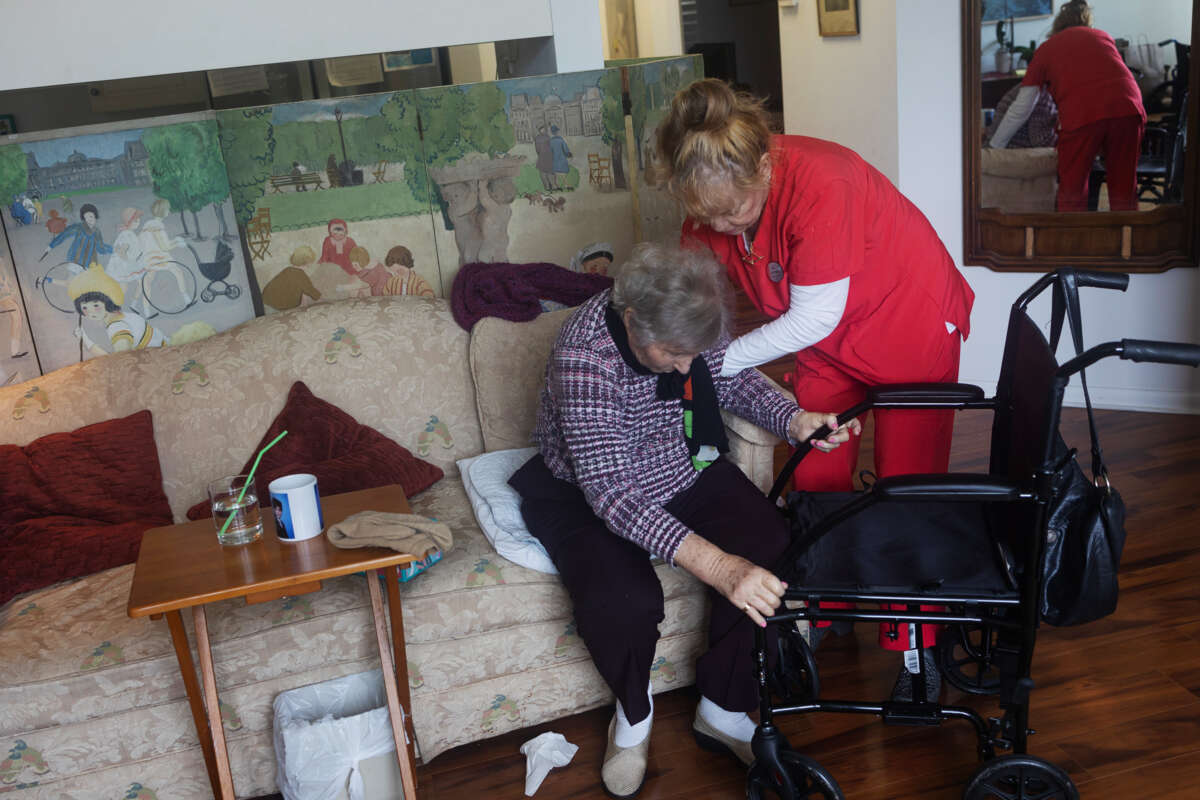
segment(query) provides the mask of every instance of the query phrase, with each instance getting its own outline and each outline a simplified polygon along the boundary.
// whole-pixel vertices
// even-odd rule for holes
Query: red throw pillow
[[[308,473],[316,475],[319,493],[324,496],[392,484],[401,484],[407,497],[412,497],[442,478],[444,474],[440,468],[416,457],[408,450],[372,428],[358,423],[352,416],[336,406],[316,397],[302,381],[292,385],[284,408],[272,423],[254,450],[255,455],[282,431],[287,430],[288,434],[264,454],[255,474],[255,483],[261,505],[269,505],[268,484],[274,479],[287,474]],[[205,500],[188,509],[187,517],[194,520],[211,516],[209,502]],[[253,464],[253,455],[238,473],[247,473]]]
[[[163,488],[150,411],[144,410],[127,417],[89,425],[71,432],[50,434],[22,447],[0,444],[0,605],[19,594],[66,580],[135,561],[144,530],[172,523],[172,516]]]

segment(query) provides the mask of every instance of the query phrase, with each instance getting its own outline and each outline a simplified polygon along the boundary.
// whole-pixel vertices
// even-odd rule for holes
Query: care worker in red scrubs
[[[848,148],[815,138],[771,135],[761,102],[714,79],[704,79],[678,92],[657,132],[658,177],[688,213],[681,239],[710,248],[725,265],[729,276],[772,321],[731,342],[723,368],[729,374],[795,353],[791,385],[801,408],[848,409],[863,399],[868,385],[909,382],[952,382],[957,379],[961,341],[968,333],[973,294],[925,216],[879,172]],[[878,475],[945,472],[949,465],[953,411],[876,410],[875,415],[875,464]],[[860,443],[854,438],[833,452],[806,457],[795,473],[795,488],[813,491],[850,491]],[[923,650],[931,676],[936,629],[925,625],[921,637],[904,625],[884,624],[880,633],[880,644],[890,650]],[[908,671],[902,668],[894,695],[901,699],[912,689]]]
[[[1059,111],[1059,131],[1057,145],[1058,188],[1055,206],[1058,211],[1088,211],[1088,180],[1096,155],[1103,153],[1110,210],[1137,210],[1136,170],[1146,115],[1137,83],[1108,32],[1092,28],[1092,11],[1085,0],[1072,0],[1063,5],[1053,23],[1050,37],[1035,52],[1017,95],[991,138],[990,146],[1002,149],[1031,114],[1040,88],[1046,85]]]

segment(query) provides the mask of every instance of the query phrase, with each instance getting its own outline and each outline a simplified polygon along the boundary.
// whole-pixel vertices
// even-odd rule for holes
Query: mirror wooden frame
[[[1187,110],[1187,136],[1182,203],[1136,212],[1012,213],[980,207],[981,117],[981,0],[962,0],[962,48],[964,264],[986,266],[999,271],[1048,271],[1066,265],[1090,268],[1111,268],[1126,272],[1159,272],[1176,267],[1196,267],[1200,249],[1200,155],[1198,148],[1197,108],[1200,104],[1200,92],[1193,92]],[[1200,57],[1193,57],[1190,64],[1189,87],[1200,87]],[[1196,42],[1200,15],[1200,0],[1193,1],[1191,41]]]

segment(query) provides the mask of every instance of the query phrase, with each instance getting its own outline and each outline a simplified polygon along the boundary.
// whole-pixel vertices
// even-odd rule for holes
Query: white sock
[[[649,734],[653,717],[653,697],[648,686],[648,695],[650,710],[646,717],[635,724],[629,723],[619,699],[616,704],[616,723],[614,733],[614,743],[619,747],[626,748],[635,746],[641,743]]]
[[[707,698],[702,696],[699,706],[699,713],[707,723],[721,732],[739,741],[748,742],[752,740],[756,726],[747,713],[729,711],[719,706]]]

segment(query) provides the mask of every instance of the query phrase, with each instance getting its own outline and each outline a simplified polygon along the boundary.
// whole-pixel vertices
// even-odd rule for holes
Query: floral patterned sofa
[[[0,390],[0,443],[23,445],[49,434],[150,409],[166,495],[176,522],[201,498],[206,480],[238,469],[280,409],[294,380],[444,470],[445,478],[411,499],[415,511],[449,523],[456,546],[444,559],[402,587],[409,676],[419,756],[425,763],[449,748],[612,702],[572,624],[568,598],[556,577],[529,570],[498,557],[476,525],[455,461],[481,452],[528,445],[545,360],[565,311],[520,324],[485,318],[470,335],[455,324],[446,301],[408,297],[337,301],[259,318],[205,340],[181,346],[106,356]],[[126,617],[132,564],[22,594],[0,608],[0,792],[23,798],[166,799],[208,797],[209,783],[165,621]],[[242,797],[276,792],[270,703],[279,691],[377,667],[378,662],[364,577],[352,576],[327,582],[323,591],[251,606],[235,600],[210,606],[208,617],[236,791]],[[692,661],[702,644],[704,591],[687,573],[659,565],[668,605],[652,679],[657,692],[692,682]],[[774,437],[742,420],[729,419],[732,456],[760,486],[770,481]]]

